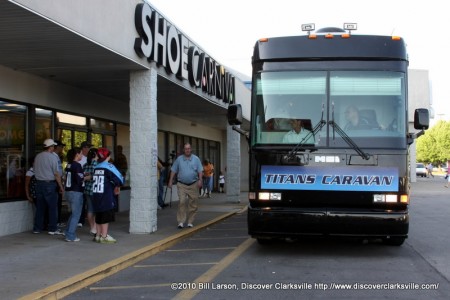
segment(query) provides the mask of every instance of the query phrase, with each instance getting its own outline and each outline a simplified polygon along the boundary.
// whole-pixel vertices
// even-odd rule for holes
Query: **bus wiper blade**
[[[362,149],[358,147],[354,141],[348,136],[342,128],[341,128],[332,120],[333,121],[329,121],[329,123],[338,134],[343,138],[345,142],[357,152],[363,159],[368,160],[369,160],[370,156],[370,155],[362,151]]]
[[[294,159],[295,159],[295,155],[298,150],[302,148],[305,143],[311,136],[315,138],[316,135],[322,128],[326,123],[322,118],[315,126],[312,131],[309,131],[309,132],[293,149],[285,156],[283,161],[288,162]]]

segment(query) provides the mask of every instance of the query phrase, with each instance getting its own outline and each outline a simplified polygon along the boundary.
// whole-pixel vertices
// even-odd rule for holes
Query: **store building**
[[[130,233],[150,233],[157,230],[157,158],[170,163],[171,158],[180,154],[184,143],[190,142],[194,152],[202,159],[208,158],[214,163],[216,171],[227,171],[227,195],[231,201],[236,200],[241,190],[245,190],[247,171],[241,162],[241,152],[245,154],[246,142],[227,125],[226,114],[229,103],[242,103],[244,110],[244,118],[249,119],[250,91],[236,74],[207,53],[184,33],[147,3],[139,0],[84,0],[70,1],[48,0],[0,1],[0,236],[30,230],[33,222],[33,207],[24,197],[24,175],[29,165],[29,159],[42,150],[42,143],[47,138],[59,139],[66,144],[66,151],[86,140],[96,147],[108,147],[115,155],[120,144],[128,160],[127,181],[120,197],[119,210],[130,210]]]

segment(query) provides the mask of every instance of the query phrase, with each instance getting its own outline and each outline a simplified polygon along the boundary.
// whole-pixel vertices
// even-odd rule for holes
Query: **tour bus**
[[[416,109],[414,115],[414,127],[418,132],[408,132],[408,101],[407,80],[408,58],[404,40],[398,36],[359,35],[351,33],[358,26],[354,23],[346,23],[343,28],[329,27],[314,31],[314,24],[301,25],[305,35],[259,39],[255,45],[252,60],[252,89],[250,131],[245,131],[238,126],[242,121],[242,107],[238,104],[229,105],[228,122],[237,131],[246,136],[249,142],[249,186],[248,233],[262,244],[274,239],[293,239],[303,236],[343,236],[379,240],[391,245],[401,245],[408,236],[410,191],[409,145],[429,127],[429,114],[427,109]]]

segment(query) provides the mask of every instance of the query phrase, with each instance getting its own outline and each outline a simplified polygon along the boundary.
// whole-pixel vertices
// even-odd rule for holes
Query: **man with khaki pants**
[[[184,228],[184,222],[187,221],[187,227],[193,227],[193,224],[198,207],[199,189],[202,189],[202,177],[203,167],[199,158],[192,153],[191,145],[187,142],[184,146],[184,154],[179,156],[172,165],[169,180],[167,187],[172,188],[174,175],[177,175],[177,186],[179,201],[177,215],[178,228],[180,229]]]

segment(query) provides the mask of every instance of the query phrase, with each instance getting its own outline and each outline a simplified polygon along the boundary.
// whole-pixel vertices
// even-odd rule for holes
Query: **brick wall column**
[[[157,230],[157,149],[157,71],[153,69],[142,71],[134,71],[130,72],[130,160],[129,164],[131,193],[130,198],[130,233],[151,233]]]

